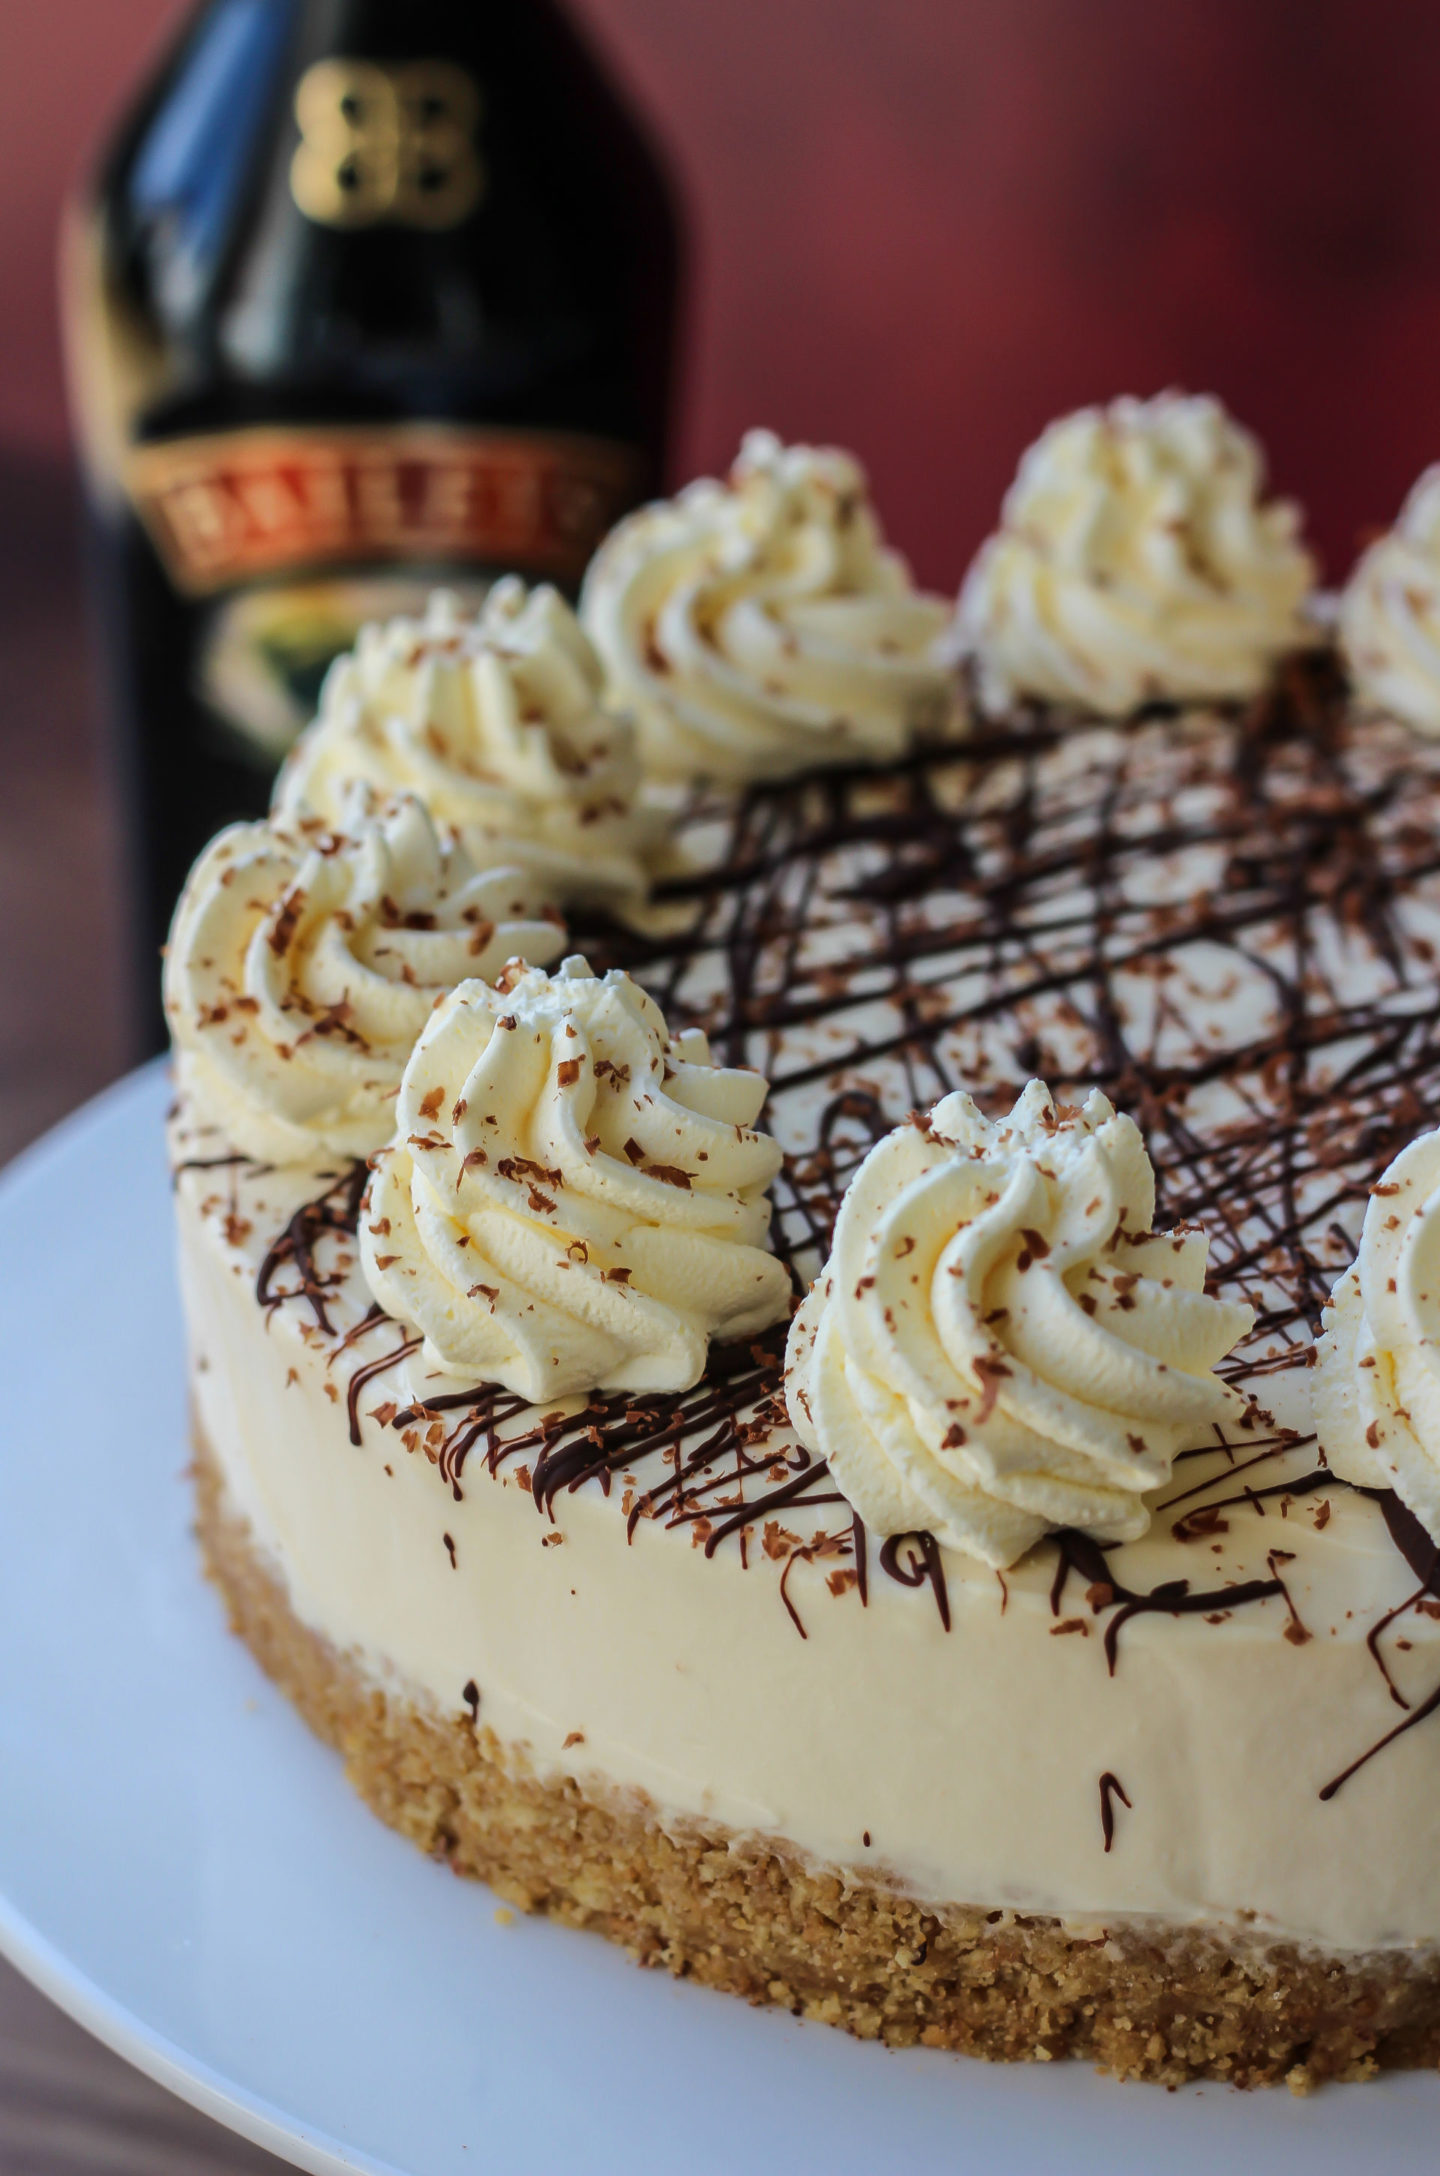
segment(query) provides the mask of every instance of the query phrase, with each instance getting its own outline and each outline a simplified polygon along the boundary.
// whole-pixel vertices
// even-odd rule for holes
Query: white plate
[[[122,1083],[10,1167],[0,1195],[0,1948],[75,2017],[152,2075],[227,2124],[311,2170],[623,2176],[871,2176],[897,2168],[1195,2176],[1229,2163],[1276,2176],[1373,2176],[1430,2166],[1440,2114],[1440,2081],[1413,2073],[1296,2102],[1288,2094],[1117,2087],[1079,2066],[997,2068],[917,2051],[897,2054],[645,1972],[599,1939],[527,1920],[497,1926],[491,1894],[427,1862],[373,1819],[225,1626],[218,1601],[200,1577],[189,1531],[183,1366],[160,1131],[167,1084],[157,1067]]]

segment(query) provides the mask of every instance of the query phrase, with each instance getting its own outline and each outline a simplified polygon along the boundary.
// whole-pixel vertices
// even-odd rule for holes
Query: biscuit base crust
[[[196,1434],[197,1528],[208,1573],[223,1595],[232,1627],[319,1737],[338,1751],[356,1791],[389,1826],[517,1907],[599,1932],[624,1946],[637,1962],[897,2046],[922,2045],[1005,2061],[1085,2057],[1113,2076],[1179,2085],[1211,2077],[1246,2086],[1285,2081],[1299,2093],[1326,2079],[1366,2079],[1386,2067],[1440,2066],[1440,1955],[1378,1952],[1353,1958],[1253,1936],[1131,1922],[1071,1932],[1060,1919],[953,1904],[928,1905],[880,1884],[813,1864],[781,1839],[739,1835],[716,1823],[664,1822],[641,1793],[592,1794],[572,1777],[539,1777],[483,1723],[483,1709],[447,1718],[381,1686],[296,1617],[281,1580],[227,1500],[218,1464]]]

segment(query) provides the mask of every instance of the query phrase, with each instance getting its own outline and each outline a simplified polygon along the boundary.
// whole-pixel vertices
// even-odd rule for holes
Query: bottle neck
[[[381,424],[413,418],[576,433],[644,448],[655,483],[666,409],[676,235],[664,181],[621,101],[551,0],[213,0],[192,21],[121,136],[106,173],[87,269],[71,285],[91,297],[91,325],[70,344],[77,364],[107,348],[99,379],[120,411],[103,435],[132,442],[270,424]]]

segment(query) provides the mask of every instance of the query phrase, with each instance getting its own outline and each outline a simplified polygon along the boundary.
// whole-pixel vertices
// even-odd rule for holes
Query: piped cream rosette
[[[1339,643],[1357,695],[1365,705],[1390,713],[1426,736],[1440,736],[1440,464],[1426,470],[1413,487],[1393,528],[1362,555],[1340,599]]]
[[[477,861],[517,863],[531,870],[558,904],[595,903],[628,910],[643,902],[648,884],[646,858],[656,845],[658,817],[638,805],[639,769],[630,721],[601,707],[602,667],[572,611],[557,591],[508,577],[495,584],[478,615],[467,614],[452,593],[436,591],[422,619],[401,617],[363,627],[353,650],[336,659],[324,683],[317,720],[299,739],[276,784],[275,807],[287,817],[305,811],[335,822],[354,778],[385,792],[406,790],[422,798],[434,818],[459,830]]]
[[[748,433],[727,481],[699,480],[672,500],[646,506],[622,521],[600,547],[585,578],[580,613],[608,672],[611,698],[635,713],[646,767],[659,778],[709,777],[730,782],[787,775],[817,765],[891,761],[905,752],[917,731],[943,728],[955,714],[956,684],[940,649],[949,616],[944,600],[917,591],[904,560],[885,547],[861,467],[838,449],[785,446],[766,430]]]
[[[1440,1131],[1432,1131],[1411,1142],[1389,1166],[1368,1200],[1357,1261],[1336,1284],[1319,1343],[1314,1389],[1317,1432],[1327,1462],[1338,1475],[1358,1486],[1393,1489],[1434,1538],[1440,1541]]]
[[[495,1382],[534,1402],[600,1389],[684,1390],[700,1378],[710,1337],[744,1337],[784,1317],[790,1301],[789,1275],[764,1245],[771,1217],[767,1190],[782,1160],[774,1140],[753,1129],[767,1090],[757,1073],[716,1067],[698,1030],[670,1038],[660,1008],[623,972],[594,976],[583,959],[569,958],[555,975],[517,969],[497,989],[467,981],[437,1009],[415,1049],[400,1090],[396,1142],[378,1159],[360,1226],[362,1264],[372,1295],[387,1312],[424,1333],[423,1366],[471,1381]]]
[[[1212,397],[1167,393],[1150,400],[1124,398],[1059,419],[1025,452],[1003,506],[1000,528],[983,546],[962,585],[956,625],[956,649],[973,661],[983,708],[998,715],[1028,695],[1118,717],[1154,700],[1191,701],[1246,697],[1264,687],[1280,654],[1314,639],[1302,612],[1315,582],[1315,566],[1299,540],[1299,513],[1289,502],[1266,500],[1260,447]]]
[[[166,954],[163,995],[182,1085],[241,1152],[263,1162],[284,1163],[329,1155],[365,1156],[389,1139],[403,1067],[438,995],[468,977],[492,975],[517,954],[544,965],[562,951],[564,928],[530,875],[513,867],[475,869],[464,849],[438,834],[420,801],[406,795],[377,803],[364,786],[352,789],[336,832],[314,818],[235,825],[217,835],[192,870],[175,915]]]
[[[1199,1231],[1153,1232],[1154,1177],[1139,1129],[1093,1090],[1082,1108],[1056,1107],[1043,1083],[1031,1082],[1006,1120],[988,1121],[962,1091],[894,1130],[870,1152],[843,1198],[829,1261],[792,1324],[787,1352],[787,1402],[800,1440],[827,1459],[836,1486],[878,1536],[921,1530],[998,1568],[1012,1563],[1047,1531],[1070,1526],[1110,1540],[1136,1539],[1150,1523],[1146,1494],[1165,1482],[1179,1450],[1215,1440],[1214,1428],[1240,1419],[1243,1401],[1211,1371],[1251,1326],[1251,1310],[1204,1294],[1207,1241]]]

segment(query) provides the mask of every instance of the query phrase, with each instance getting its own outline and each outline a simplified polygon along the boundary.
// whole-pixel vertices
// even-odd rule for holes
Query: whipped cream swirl
[[[953,716],[956,689],[941,651],[948,615],[942,600],[916,591],[905,561],[884,546],[863,471],[850,454],[782,443],[770,432],[751,431],[726,481],[699,480],[674,499],[642,508],[617,526],[593,559],[582,591],[581,616],[606,665],[613,699],[634,711],[646,766],[659,777],[709,776],[729,782],[784,775],[816,765],[893,760],[920,730],[939,731]]]
[[[1440,1131],[1432,1131],[1409,1143],[1370,1192],[1357,1260],[1336,1284],[1318,1347],[1314,1391],[1317,1432],[1328,1465],[1358,1487],[1392,1488],[1436,1540],[1440,1540]]]
[[[353,651],[337,658],[325,680],[317,719],[296,744],[277,781],[275,805],[285,816],[304,811],[335,822],[351,780],[361,777],[380,791],[417,793],[435,818],[460,830],[475,861],[531,867],[558,903],[591,902],[622,906],[643,900],[647,884],[645,857],[654,841],[655,816],[637,806],[639,770],[630,720],[601,708],[602,667],[571,609],[553,587],[528,588],[515,576],[496,583],[478,614],[468,616],[452,593],[435,591],[421,620],[401,617],[363,627]]]
[[[1364,703],[1390,713],[1423,734],[1440,737],[1440,464],[1428,468],[1412,487],[1394,528],[1363,553],[1340,599],[1339,641],[1355,691]]]
[[[716,1067],[698,1030],[670,1038],[660,1008],[623,972],[597,977],[575,956],[554,975],[515,970],[495,989],[467,981],[437,1009],[416,1047],[399,1094],[397,1140],[378,1160],[361,1220],[361,1260],[372,1295],[388,1313],[424,1332],[423,1366],[471,1380],[493,1381],[534,1402],[600,1389],[683,1390],[700,1378],[710,1338],[749,1335],[787,1314],[791,1290],[786,1269],[764,1246],[771,1215],[767,1191],[782,1159],[774,1141],[753,1129],[768,1088],[759,1074]]]
[[[1289,502],[1263,500],[1263,461],[1258,445],[1212,397],[1166,393],[1148,401],[1126,398],[1077,412],[1050,425],[1024,455],[1003,505],[1001,526],[982,548],[966,576],[959,602],[954,645],[973,660],[983,708],[999,714],[1027,695],[1109,716],[1121,716],[1153,700],[1189,701],[1246,697],[1263,687],[1278,655],[1308,639],[1302,611],[1316,572],[1298,537],[1299,513]]]
[[[241,1152],[276,1165],[326,1155],[365,1156],[389,1139],[400,1075],[438,995],[468,977],[494,975],[515,955],[546,964],[563,948],[564,929],[531,876],[512,867],[476,870],[462,847],[439,837],[422,803],[406,795],[378,803],[360,786],[343,809],[344,832],[330,832],[317,819],[236,824],[217,835],[195,865],[178,906],[167,946],[163,993],[182,1083]]]
[[[1214,1425],[1241,1417],[1243,1401],[1210,1371],[1251,1326],[1251,1310],[1204,1294],[1207,1239],[1198,1231],[1153,1232],[1154,1176],[1139,1129],[1096,1089],[1081,1108],[1056,1107],[1043,1083],[1031,1081],[1005,1120],[988,1121],[962,1091],[888,1134],[867,1156],[843,1198],[829,1261],[792,1324],[787,1352],[787,1403],[800,1440],[827,1459],[834,1482],[877,1535],[923,1530],[997,1568],[1011,1564],[1047,1531],[1070,1526],[1113,1540],[1134,1540],[1150,1523],[1145,1494],[1164,1483],[1179,1450],[1213,1440]]]

